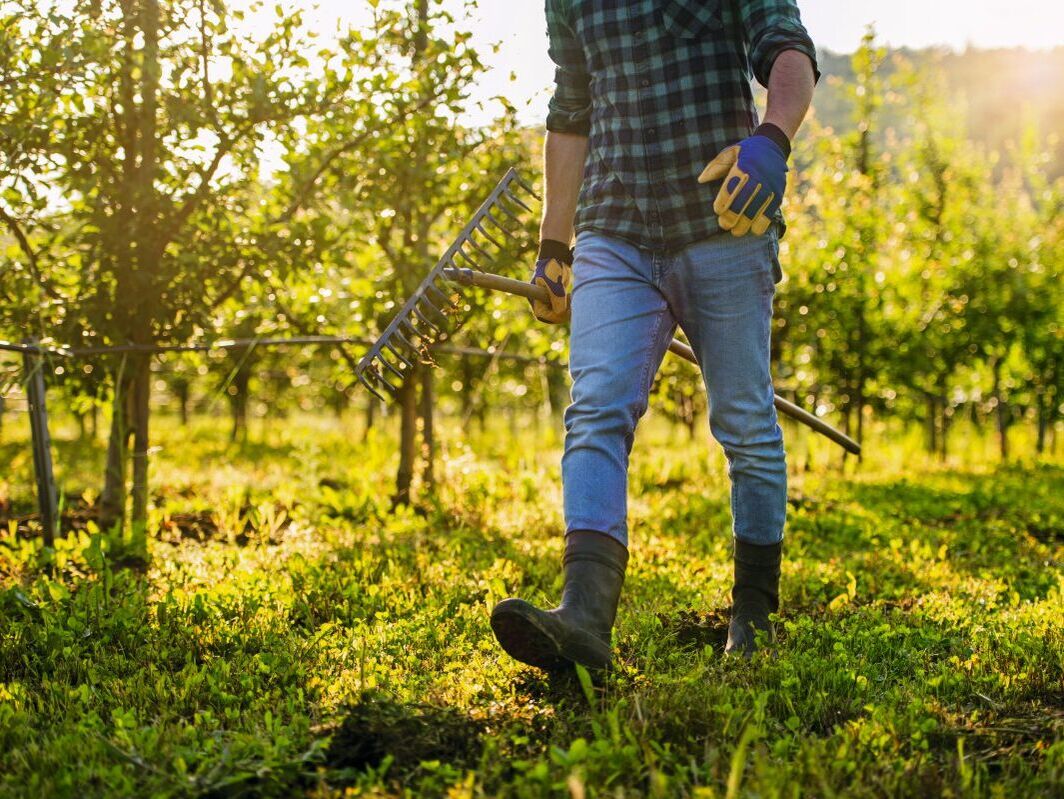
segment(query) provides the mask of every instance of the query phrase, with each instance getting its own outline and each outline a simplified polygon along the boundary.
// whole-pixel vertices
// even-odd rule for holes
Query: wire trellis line
[[[176,352],[202,352],[257,347],[304,346],[339,344],[358,344],[369,346],[373,344],[371,340],[359,337],[345,336],[306,336],[291,338],[257,338],[225,339],[199,344],[171,345],[140,345],[134,344],[103,347],[80,347],[31,345],[15,344],[0,341],[0,350],[39,355],[54,355],[73,358],[97,355],[120,354],[158,354]],[[498,357],[504,359],[548,366],[566,367],[565,363],[557,362],[545,357],[502,352],[486,349],[451,346],[439,344],[428,348],[435,353],[475,357]]]

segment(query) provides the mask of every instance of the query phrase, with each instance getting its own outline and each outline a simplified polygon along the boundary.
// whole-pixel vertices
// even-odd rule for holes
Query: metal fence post
[[[39,349],[34,348],[23,352],[23,361],[25,377],[25,388],[28,402],[38,502],[45,544],[53,547],[58,521],[58,493],[54,473],[46,404],[46,390],[43,372],[43,361]],[[27,342],[31,346],[35,346],[35,342]]]

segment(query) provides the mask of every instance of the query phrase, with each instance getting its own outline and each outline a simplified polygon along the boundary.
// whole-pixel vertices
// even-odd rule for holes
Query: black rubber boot
[[[611,634],[628,558],[627,548],[611,536],[593,531],[572,531],[566,537],[564,560],[564,587],[560,604],[552,610],[542,610],[521,599],[510,598],[498,603],[491,615],[491,625],[496,638],[507,653],[519,661],[549,671],[561,670],[577,663],[591,670],[603,670],[609,668],[611,657]]]
[[[779,610],[779,590],[782,543],[770,545],[758,545],[735,539],[733,603],[726,652],[730,654],[740,654],[750,659],[757,648],[755,631],[764,631],[768,643],[775,642],[775,632],[769,616]]]

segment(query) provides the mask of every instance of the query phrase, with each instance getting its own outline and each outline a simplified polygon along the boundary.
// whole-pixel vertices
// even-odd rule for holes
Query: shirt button
[[[650,83],[649,79],[643,79],[640,84],[644,87],[649,87]]]
[[[652,138],[656,137],[657,133],[656,129],[652,129],[654,128],[648,130],[648,136]]]

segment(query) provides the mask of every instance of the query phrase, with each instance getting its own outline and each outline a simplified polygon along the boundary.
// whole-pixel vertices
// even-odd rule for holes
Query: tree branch
[[[184,201],[173,215],[168,226],[167,235],[163,237],[164,244],[161,250],[165,248],[187,221],[192,214],[202,203],[210,192],[210,181],[216,173],[224,157],[231,152],[237,141],[253,127],[249,123],[232,136],[221,139],[210,163],[197,171],[201,182],[197,187]]]
[[[271,279],[267,279],[274,294],[273,302],[291,325],[303,336],[314,334],[310,327],[297,318],[280,299],[281,288]],[[336,347],[353,372],[357,370],[358,362],[348,351],[345,345],[338,343]]]
[[[285,211],[273,220],[274,224],[282,223],[290,220],[309,198],[321,177],[327,172],[337,158],[359,146],[380,129],[373,127],[365,130],[359,135],[335,148],[327,155],[323,159],[314,172],[302,185]],[[395,122],[404,121],[412,115],[423,109],[436,100],[438,95],[432,94],[422,99],[411,109],[404,112]]]
[[[207,303],[210,311],[214,311],[234,294],[243,280],[248,276],[252,266],[252,259],[246,258],[242,267],[238,273],[226,288],[215,298]]]
[[[29,241],[16,220],[0,206],[0,219],[7,227],[15,238],[20,248],[26,257],[31,274],[39,287],[50,297],[57,300],[64,299],[44,279],[39,269],[37,255]]]

